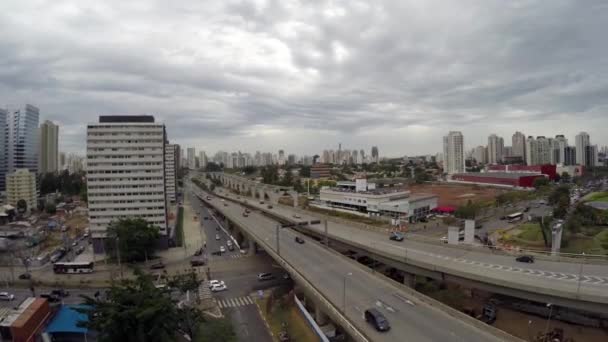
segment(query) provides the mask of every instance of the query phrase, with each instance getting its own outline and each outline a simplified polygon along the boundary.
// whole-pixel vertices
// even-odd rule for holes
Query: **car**
[[[224,206],[227,207],[228,205],[229,204],[224,202]]]
[[[196,266],[203,266],[205,265],[205,261],[204,259],[196,258],[197,259],[192,259],[190,262],[191,266],[195,267]]]
[[[158,262],[150,266],[150,269],[164,269],[165,267],[165,266],[162,262]]]
[[[204,216],[204,220],[208,220],[209,219],[208,216]]]
[[[81,246],[79,247],[75,250],[75,252],[78,256],[79,255],[83,253],[85,249],[85,247],[83,246]]]
[[[228,250],[233,251],[234,250],[234,246],[231,244],[232,245],[228,245]]]
[[[305,242],[305,240],[298,236],[295,237],[295,242],[299,243],[300,244],[304,244]]]
[[[264,204],[265,202],[264,201],[260,201],[259,204]]]
[[[194,254],[194,256],[199,256],[203,254],[203,248],[200,248],[196,250]]]
[[[523,256],[518,256],[516,259],[517,262],[532,263],[534,263],[534,256],[528,255],[521,255]]]
[[[366,321],[373,326],[377,330],[381,332],[385,332],[390,330],[390,324],[386,318],[378,309],[374,308],[369,309],[365,310],[364,315]]]
[[[505,220],[508,218],[505,216],[500,216],[499,220],[500,219],[501,220]]]
[[[20,275],[19,276],[18,278],[23,280],[27,280],[31,279],[31,274],[29,273],[24,273]]]
[[[250,213],[251,211],[250,210],[246,208],[245,211],[245,213]]]
[[[293,218],[300,219],[301,217],[301,216],[297,214],[293,214]]]
[[[70,296],[69,291],[67,291],[63,289],[55,289],[51,291],[50,294],[53,295],[64,298]]]
[[[85,233],[83,236],[84,238],[88,238],[89,237],[89,233]]]
[[[285,280],[290,280],[291,278],[290,274],[288,273],[284,273],[282,277],[284,281]]]
[[[529,212],[530,211],[530,207],[525,207],[523,211],[524,212]]]
[[[218,292],[227,290],[227,286],[224,284],[218,284],[220,285],[216,285],[212,287],[211,286],[211,291],[214,292]]]
[[[444,243],[448,243],[448,239],[447,236],[444,236],[439,240]]]
[[[220,240],[221,238],[219,234],[216,234],[215,239],[216,240]]]
[[[224,281],[216,280],[210,280],[209,283],[209,288],[210,288],[214,287],[212,286],[225,285]]]
[[[267,208],[267,209],[271,209],[274,207],[272,205],[268,205]]]
[[[224,246],[220,246],[220,252],[222,253],[226,252],[226,248]]]
[[[7,292],[0,292],[0,300],[5,301],[13,301],[14,299],[14,295]]]
[[[429,220],[425,217],[423,217],[419,219],[419,222],[427,223],[428,221]]]
[[[209,196],[206,197],[207,200],[211,200],[211,197]]]
[[[248,213],[247,212],[243,212],[242,215],[244,217],[248,217]]]
[[[45,298],[50,303],[56,303],[61,301],[62,300],[59,296],[48,293],[46,293],[40,295],[41,298]]]
[[[271,273],[259,273],[257,277],[259,281],[262,281],[274,279],[276,277]]]
[[[395,241],[402,241],[404,240],[404,236],[403,233],[397,232],[392,232],[390,235],[389,239]]]

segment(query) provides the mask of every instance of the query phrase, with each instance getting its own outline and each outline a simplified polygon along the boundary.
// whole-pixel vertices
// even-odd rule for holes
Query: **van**
[[[378,310],[374,308],[370,308],[365,311],[364,315],[367,322],[373,326],[377,330],[381,332],[385,332],[390,330],[390,325],[388,321],[382,313]]]

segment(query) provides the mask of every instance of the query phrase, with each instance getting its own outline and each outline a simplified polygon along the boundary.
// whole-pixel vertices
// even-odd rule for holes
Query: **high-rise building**
[[[374,163],[378,163],[379,161],[379,154],[378,147],[376,146],[372,146],[371,151],[372,162]]]
[[[187,167],[192,170],[196,169],[196,161],[195,157],[196,155],[196,151],[194,147],[191,147],[187,148]]]
[[[580,132],[579,134],[575,136],[576,158],[577,164],[585,166],[588,166],[585,164],[586,158],[585,159],[586,154],[586,147],[590,145],[590,137],[588,133],[584,132]]]
[[[286,161],[284,150],[279,150],[278,153],[278,164],[281,165],[285,165]]]
[[[296,155],[294,154],[289,154],[287,160],[288,165],[295,165],[296,163]]]
[[[461,132],[455,131],[451,131],[448,135],[443,137],[443,166],[444,172],[448,174],[461,173],[465,172],[464,142],[464,138]]]
[[[477,163],[482,164],[486,164],[487,162],[487,148],[484,146],[479,145],[475,148],[473,152],[473,157],[476,161]]]
[[[179,145],[173,144],[166,144],[164,153],[165,171],[165,191],[168,201],[172,203],[175,203],[177,199],[177,161],[179,158]]]
[[[564,135],[556,135],[554,140],[553,138],[553,147],[552,164],[564,164],[565,157],[564,152],[565,154],[565,149],[568,145],[568,141],[565,137]]]
[[[73,153],[71,153],[67,158],[66,167],[69,173],[71,174],[80,172],[84,170],[85,170],[85,166],[86,162],[83,157],[80,156]]]
[[[66,164],[67,160],[66,157],[66,153],[64,152],[60,152],[59,155],[59,164],[58,162],[59,168],[60,170],[64,170],[66,168]]]
[[[39,173],[56,173],[59,169],[58,156],[58,148],[59,126],[48,120],[47,120],[41,124],[39,130]]]
[[[584,161],[583,159],[584,164],[583,165],[587,167],[594,167],[599,165],[598,156],[598,150],[597,145],[589,145],[585,147]]]
[[[7,172],[11,173],[18,169],[26,169],[35,174],[38,172],[38,152],[39,148],[38,139],[39,112],[38,108],[27,103],[24,108],[16,109],[9,109],[7,117],[8,135],[8,163]]]
[[[526,158],[526,138],[524,134],[518,131],[512,136],[512,156],[520,156],[525,162]]]
[[[551,164],[552,157],[553,151],[553,144],[552,139],[548,139],[543,136],[539,136],[535,138],[531,136],[526,140],[526,150],[527,156],[526,165],[538,165]]]
[[[503,157],[504,141],[502,137],[499,137],[495,134],[491,134],[488,138],[488,148],[487,146],[488,162],[490,164],[499,164],[502,160]]]
[[[199,151],[199,167],[203,169],[207,166],[208,160],[207,156],[206,155],[205,151]]]
[[[0,108],[0,192],[4,192],[6,189],[6,177],[8,169],[8,146],[7,123],[7,111]]]
[[[154,117],[149,115],[138,115],[134,116],[99,116],[99,123],[92,123],[87,125],[87,184],[89,208],[89,223],[94,251],[98,253],[103,252],[107,228],[110,224],[122,218],[139,217],[158,227],[161,235],[159,245],[164,248],[168,247],[167,212],[165,189],[165,148],[166,134],[164,124],[155,122]]]
[[[24,200],[27,205],[27,209],[36,208],[36,200],[37,196],[36,189],[36,177],[35,173],[31,172],[27,169],[17,169],[16,171],[11,173],[6,176],[6,183],[7,203],[13,206],[17,206],[20,200]]]
[[[562,164],[565,166],[577,165],[576,152],[576,148],[572,146],[566,146],[564,149],[564,158]]]
[[[361,164],[366,163],[365,154],[365,152],[362,148],[359,152],[360,158],[360,162]]]

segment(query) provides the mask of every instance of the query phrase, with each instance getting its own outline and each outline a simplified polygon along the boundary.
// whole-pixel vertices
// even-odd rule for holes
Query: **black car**
[[[165,267],[165,265],[161,262],[157,262],[159,263],[156,263],[150,266],[150,269],[164,269]]]
[[[518,262],[530,263],[534,263],[534,256],[528,255],[523,255],[516,258],[517,263]]]
[[[526,209],[525,207],[523,211],[525,212],[529,212],[530,211],[530,207],[526,207]]]
[[[257,278],[258,278],[259,281],[271,280],[275,278],[275,276],[273,274],[269,273],[259,273]]]
[[[390,330],[390,325],[388,321],[384,315],[378,310],[374,308],[370,308],[365,311],[364,315],[367,322],[374,326],[375,329],[381,332],[385,332]]]
[[[299,243],[300,244],[304,244],[305,242],[305,240],[298,236],[295,237],[295,242]]]
[[[19,279],[26,280],[31,279],[31,274],[29,273],[25,273],[20,275],[19,274]]]
[[[403,241],[404,239],[404,235],[402,233],[398,232],[392,232],[389,238],[390,240],[397,241]]]
[[[199,256],[203,254],[203,249],[201,248],[197,250],[196,250],[194,254],[194,256]]]
[[[192,259],[190,262],[191,266],[204,266],[205,264],[205,260],[201,259]]]

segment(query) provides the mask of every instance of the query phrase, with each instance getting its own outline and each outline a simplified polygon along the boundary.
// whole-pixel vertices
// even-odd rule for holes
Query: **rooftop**
[[[486,172],[484,173],[463,173],[455,174],[451,177],[466,176],[470,176],[486,178],[499,178],[514,179],[518,179],[522,177],[535,176],[543,176],[539,173],[521,173],[499,172]]]
[[[103,115],[99,117],[99,123],[154,123],[154,116],[150,115]]]
[[[353,193],[367,195],[385,195],[397,193],[409,192],[408,188],[402,187],[380,188],[372,189],[365,191],[361,191],[357,192],[355,189],[345,188],[333,187],[328,189],[322,189],[322,191],[327,191],[327,190],[335,192],[348,193]]]

